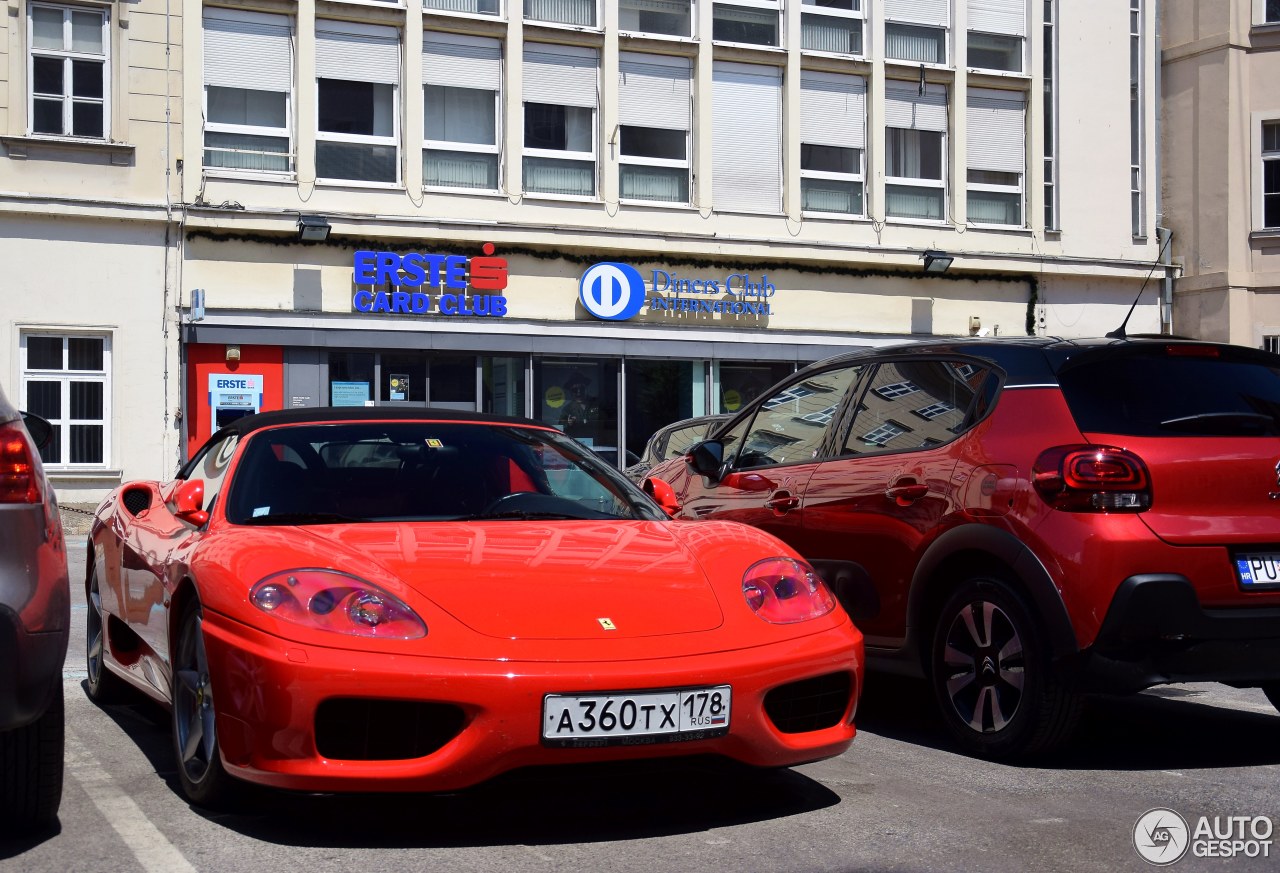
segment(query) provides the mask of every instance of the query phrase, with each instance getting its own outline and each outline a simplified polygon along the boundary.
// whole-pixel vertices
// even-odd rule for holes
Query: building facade
[[[73,293],[152,323],[146,387],[112,374],[116,402],[137,388],[170,401],[137,417],[112,413],[111,465],[133,467],[124,445],[176,435],[129,475],[161,475],[224,421],[258,409],[330,404],[429,405],[523,414],[554,423],[622,463],[658,425],[690,415],[734,410],[794,368],[838,351],[925,335],[1011,334],[1100,335],[1127,321],[1130,333],[1162,331],[1169,318],[1159,294],[1156,7],[1147,0],[1067,4],[1052,0],[266,0],[188,3],[169,20],[168,162],[147,153],[165,238],[153,254],[163,274],[146,283],[109,274]],[[10,382],[33,378],[21,346],[31,332],[64,322],[31,300],[33,313],[8,324]],[[10,32],[9,129],[34,142],[30,92],[12,83],[23,38]],[[11,155],[7,171],[29,174],[33,161]],[[80,168],[85,186],[99,185],[100,172]],[[102,215],[104,235],[120,224]]]
[[[1179,334],[1280,350],[1280,84],[1280,0],[1233,0],[1217,3],[1197,3],[1192,0],[1162,0],[1163,154],[1166,221],[1173,233],[1171,252],[1182,273],[1174,284],[1174,326]]]
[[[180,209],[176,154],[181,145],[181,8],[156,0],[131,3],[108,2],[46,3],[23,0],[9,4],[0,32],[0,232],[0,379],[10,400],[52,421],[56,436],[42,454],[62,501],[96,500],[125,476],[161,475],[181,446],[180,379],[174,301]]]

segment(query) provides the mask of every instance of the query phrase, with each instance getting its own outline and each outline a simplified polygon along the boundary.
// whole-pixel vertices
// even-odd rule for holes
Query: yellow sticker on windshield
[[[429,438],[425,440],[426,447],[435,448],[443,448],[443,443],[441,440],[433,438]]]

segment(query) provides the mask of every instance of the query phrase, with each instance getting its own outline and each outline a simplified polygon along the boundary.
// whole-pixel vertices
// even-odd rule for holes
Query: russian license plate
[[[1242,587],[1247,590],[1280,587],[1280,553],[1249,553],[1251,554],[1236,554],[1236,563],[1238,574]]]
[[[589,695],[547,695],[543,700],[542,737],[545,744],[560,747],[590,747],[612,745],[643,745],[687,741],[721,736],[728,733],[731,707],[731,686],[721,686],[654,692],[620,693]]]

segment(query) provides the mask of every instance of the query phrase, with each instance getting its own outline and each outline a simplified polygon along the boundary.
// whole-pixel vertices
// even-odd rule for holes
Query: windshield
[[[517,426],[443,422],[361,422],[282,427],[256,432],[246,442],[229,491],[227,518],[236,525],[283,525],[391,521],[513,519],[662,519],[666,517],[638,489],[582,445],[558,432]]]
[[[1216,347],[1180,347],[1173,343],[1118,356],[1105,356],[1064,370],[1059,376],[1064,395],[1082,432],[1148,436],[1274,436],[1280,433],[1280,372],[1273,357]]]

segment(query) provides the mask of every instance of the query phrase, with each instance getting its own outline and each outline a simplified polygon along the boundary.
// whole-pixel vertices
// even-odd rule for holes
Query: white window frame
[[[866,4],[871,0],[851,0],[854,9],[849,10],[816,6],[813,0],[801,0],[801,50],[825,55],[838,54],[842,56],[865,57],[867,53],[868,33],[868,26],[866,12]],[[832,52],[822,49],[805,48],[803,44],[804,19],[808,17],[839,18],[860,23],[861,51],[854,53]]]
[[[59,463],[47,465],[51,471],[100,470],[109,468],[112,456],[112,336],[110,332],[90,331],[67,331],[32,329],[20,333],[20,379],[19,406],[24,409],[29,408],[27,389],[28,381],[59,382],[61,418],[48,420],[60,428]],[[103,430],[102,461],[93,463],[73,463],[69,460],[71,456],[71,429],[72,425],[101,425]],[[102,419],[71,419],[70,385],[74,382],[99,383],[103,385]],[[28,367],[28,340],[32,337],[59,338],[62,342],[63,369],[58,370],[36,369]],[[69,339],[100,338],[103,342],[103,366],[101,370],[69,370]]]
[[[538,2],[538,0],[520,0],[522,8],[523,21],[540,26],[560,27],[591,30],[599,30],[603,28],[602,13],[600,6],[600,0],[589,0],[594,7],[593,12],[594,24],[575,24],[531,17],[528,8],[529,2]]]
[[[669,0],[667,1],[687,4],[689,8],[690,26],[690,33],[686,35],[676,35],[643,30],[618,27],[621,33],[640,35],[649,38],[681,40],[688,40],[695,39],[698,34],[698,0]],[[646,0],[636,0],[636,2],[642,3]],[[622,11],[619,7],[619,17]]]
[[[1145,9],[1142,0],[1130,0],[1129,13],[1130,30],[1129,35],[1131,69],[1135,70],[1136,79],[1130,82],[1131,120],[1131,143],[1131,231],[1134,239],[1145,239],[1147,222],[1145,156],[1146,143],[1145,128],[1145,76],[1146,54],[1144,43],[1144,21]]]
[[[27,132],[30,136],[63,137],[95,142],[111,140],[111,94],[112,90],[111,11],[108,7],[66,5],[49,3],[30,3],[27,14],[27,53],[26,64],[27,86]],[[60,50],[35,48],[33,11],[38,8],[57,10],[63,14],[63,46],[71,46],[71,12],[100,15],[103,55],[72,51],[69,47]],[[34,87],[34,60],[36,56],[49,57],[62,59],[64,68],[62,101],[63,117],[62,132],[58,134],[36,133],[34,127],[35,92]],[[72,64],[73,60],[89,60],[102,63],[103,76],[101,105],[102,111],[102,136],[82,136],[71,133],[74,103],[97,103],[97,98],[77,98],[72,96]]]
[[[210,87],[225,87],[202,82],[202,116],[203,124],[201,163],[204,170],[217,175],[228,175],[239,177],[279,179],[293,177],[296,173],[297,145],[294,110],[296,79],[295,43],[292,36],[290,40],[289,63],[291,73],[288,90],[284,92],[285,98],[285,119],[284,128],[220,123],[209,120],[208,100]],[[288,144],[286,170],[245,169],[204,165],[203,152],[209,149],[203,135],[211,132],[287,139]],[[291,31],[296,27],[295,19],[287,16],[278,17],[288,18]],[[232,13],[227,9],[219,9],[223,13]],[[202,35],[206,31],[202,23]]]
[[[866,107],[867,85],[866,77],[847,74],[824,74],[813,71],[803,71],[801,86],[801,112],[805,113],[805,81],[809,75],[838,75],[842,78],[861,80],[863,106],[862,121],[863,141],[859,145],[825,142],[809,142],[806,136],[806,119],[801,120],[801,135],[802,161],[800,170],[802,198],[803,203],[803,179],[814,179],[856,183],[860,186],[862,209],[858,212],[831,212],[804,208],[803,214],[831,218],[861,218],[867,215],[868,192],[866,182]],[[803,165],[803,149],[806,145],[820,147],[847,148],[858,152],[857,168],[850,173],[805,169]]]
[[[644,129],[659,129],[676,130],[675,124],[665,128],[654,125],[631,124],[622,122],[620,113],[618,137],[619,189],[620,200],[627,203],[655,205],[686,205],[690,203],[694,193],[690,170],[692,165],[693,85],[696,73],[692,63],[686,68],[689,75],[689,87],[686,95],[688,118],[680,123],[684,136],[684,159],[675,159],[628,155],[622,151],[622,127]],[[686,196],[684,200],[662,200],[642,198],[625,198],[621,196],[622,180],[622,165],[659,168],[680,169],[684,170]],[[621,68],[629,63],[649,64],[660,67],[661,57],[655,56],[646,57],[638,53],[624,52],[620,62],[620,73],[625,72]],[[673,82],[678,81],[680,77],[673,77]]]
[[[560,194],[538,191],[528,191],[526,182],[526,193],[532,196],[553,197],[594,200],[598,196],[599,176],[598,143],[599,139],[598,124],[598,107],[583,107],[570,104],[554,104],[537,101],[522,101],[522,109],[531,102],[540,105],[561,106],[567,110],[576,109],[587,109],[591,114],[590,130],[592,139],[590,152],[536,148],[522,145],[522,157],[528,157],[566,161],[590,162],[593,166],[593,192],[589,195],[576,195]]]
[[[782,5],[782,0],[712,0],[712,24],[713,36],[716,9],[722,7],[738,7],[748,9],[754,9],[766,12],[773,12],[776,18],[776,26],[777,40],[775,44],[755,43],[745,43],[726,40],[714,40],[717,44],[746,46],[758,48],[781,48],[786,46],[785,21]]]
[[[885,53],[885,62],[891,64],[906,64],[917,66],[923,63],[926,67],[945,69],[951,65],[955,56],[952,33],[954,20],[950,2],[944,3],[946,14],[945,22],[930,19],[918,8],[921,4],[911,0],[909,9],[891,7],[895,5],[899,7],[908,7],[906,0],[884,0],[881,11],[884,16],[885,42],[882,47]],[[907,59],[893,58],[888,55],[889,28],[895,26],[937,30],[941,32],[944,57],[938,62],[924,62]],[[937,6],[936,0],[930,5]]]
[[[567,110],[584,109],[591,113],[589,126],[591,137],[591,147],[589,152],[528,147],[527,143],[529,134],[526,121],[521,146],[522,170],[525,159],[530,158],[568,162],[585,162],[592,164],[592,189],[590,194],[566,194],[554,192],[531,191],[528,186],[528,173],[522,173],[522,186],[527,196],[587,201],[597,201],[600,192],[599,123],[600,125],[599,104],[601,65],[601,53],[597,50],[587,50],[569,46],[548,47],[533,43],[525,43],[522,67],[525,75],[520,107],[523,122],[529,104],[559,106]],[[530,99],[529,52],[554,56],[557,48],[562,52],[572,51],[582,58],[591,57],[594,61],[594,77],[591,106],[583,106],[577,103],[558,102],[542,99]],[[569,58],[574,54],[563,55]]]
[[[947,187],[947,181],[949,176],[948,133],[921,129],[886,127],[886,149],[889,150],[887,130],[896,130],[939,133],[940,169],[941,179],[895,176],[889,175],[887,154],[885,166],[885,184],[887,189],[889,186],[938,189],[942,194],[942,216],[937,219],[931,219],[885,214],[888,219],[895,222],[914,222],[930,224],[945,222],[950,208]],[[889,198],[886,194],[886,207]]]
[[[1026,169],[1026,131],[1028,98],[1019,92],[1021,115],[1021,169],[992,169],[988,167],[970,167],[967,155],[965,185],[967,192],[983,192],[1017,195],[1019,203],[1019,223],[1009,224],[977,220],[970,211],[967,222],[975,226],[1009,228],[1025,228],[1029,222],[1027,198],[1025,192],[1027,174]],[[1003,172],[1017,177],[1017,183],[1013,185],[969,181],[968,172]],[[969,101],[986,95],[986,89],[970,88],[968,94]],[[974,123],[971,118],[969,126],[969,147],[974,145]],[[1007,106],[1002,106],[1001,111],[1011,110],[1018,101],[1006,98]],[[971,115],[975,108],[971,103],[966,109]],[[995,126],[1000,123],[992,121],[993,129],[1003,129]],[[1013,136],[1009,135],[1002,141],[1012,141]]]
[[[502,182],[502,171],[501,150],[503,139],[500,108],[501,104],[501,92],[485,89],[473,89],[493,94],[493,112],[495,120],[495,141],[492,145],[475,143],[466,143],[427,138],[425,111],[424,115],[424,129],[423,152],[429,151],[445,151],[461,153],[478,153],[494,155],[497,159],[497,170],[496,187],[492,189],[472,188],[462,188],[450,186],[424,185],[432,190],[444,190],[479,193],[501,190]],[[432,83],[424,83],[424,106],[426,98],[426,88],[432,87]],[[434,86],[452,89],[457,86]]]
[[[483,87],[473,89],[493,94],[493,103],[495,143],[491,144],[465,143],[431,138],[427,128],[426,89],[431,86],[450,88],[460,88],[464,86],[426,81],[426,68],[425,47],[433,34],[429,32],[424,35],[424,77],[423,87],[424,109],[423,121],[424,129],[422,153],[423,157],[424,189],[475,193],[491,193],[502,190],[504,168],[502,158],[503,137],[502,116],[502,86],[503,82],[502,67],[504,60],[501,55],[503,48],[501,41],[497,45],[499,54],[497,90]],[[426,184],[426,151],[445,151],[461,153],[481,153],[495,156],[497,165],[496,184],[494,189],[433,185]],[[454,39],[482,42],[478,39],[457,36]]]
[[[1264,129],[1268,126],[1274,125],[1277,129],[1280,138],[1280,116],[1273,114],[1269,116],[1261,113],[1254,113],[1254,125],[1258,173],[1258,182],[1257,189],[1258,194],[1255,227],[1260,230],[1270,232],[1280,231],[1280,224],[1270,225],[1265,224],[1267,196],[1274,197],[1280,204],[1280,190],[1268,193],[1266,189],[1265,171],[1268,164],[1273,163],[1280,164],[1280,149],[1272,150],[1265,149]]]
[[[440,8],[431,5],[432,1],[447,5],[451,3],[459,6],[467,4],[468,0],[423,0],[423,12],[427,15],[442,15],[475,18],[481,20],[504,20],[506,16],[506,0],[495,0],[497,7],[497,11],[493,13],[481,12],[473,12],[460,9]],[[477,5],[484,0],[469,0]]]
[[[359,145],[377,145],[390,146],[395,149],[395,180],[389,181],[318,177],[317,182],[327,185],[386,188],[399,188],[403,183],[403,155],[400,141],[401,135],[400,100],[399,93],[403,76],[403,28],[396,27],[399,36],[396,82],[371,82],[367,79],[342,79],[330,76],[321,76],[317,68],[313,82],[315,105],[318,109],[320,103],[319,90],[321,79],[362,82],[389,86],[392,90],[391,103],[392,135],[386,136],[326,132],[320,129],[320,116],[317,110],[315,122],[316,142],[329,142]],[[321,31],[339,32],[348,28],[353,32],[358,32],[358,26],[326,19],[317,21],[317,43]]]

